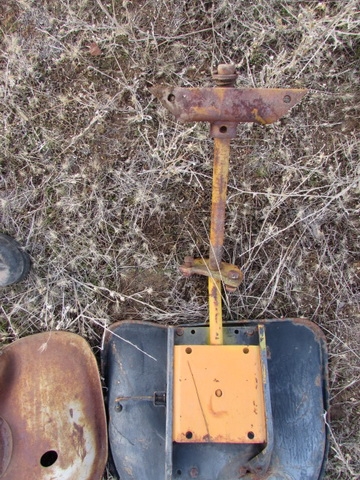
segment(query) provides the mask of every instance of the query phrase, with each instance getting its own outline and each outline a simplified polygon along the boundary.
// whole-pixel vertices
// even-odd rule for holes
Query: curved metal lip
[[[12,457],[13,447],[13,439],[11,430],[9,425],[4,418],[0,417],[0,478],[2,478],[8,468]]]
[[[0,233],[0,287],[4,287],[21,281],[29,274],[31,263],[29,255],[24,251],[21,248],[19,244],[16,240],[4,233]]]

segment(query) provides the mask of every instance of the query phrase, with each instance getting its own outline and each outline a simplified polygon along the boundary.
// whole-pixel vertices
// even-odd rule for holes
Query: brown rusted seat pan
[[[86,341],[77,335],[66,332],[47,332],[23,338],[4,348],[0,357],[0,480],[12,480],[25,478],[29,480],[99,480],[103,473],[107,458],[107,431],[102,392],[96,361]]]
[[[187,122],[206,121],[212,123],[224,122],[234,123],[253,122],[261,124],[269,124],[278,120],[290,110],[307,93],[307,89],[274,89],[268,88],[248,89],[221,87],[200,88],[168,87],[164,85],[157,85],[150,90],[174,116],[181,122]]]

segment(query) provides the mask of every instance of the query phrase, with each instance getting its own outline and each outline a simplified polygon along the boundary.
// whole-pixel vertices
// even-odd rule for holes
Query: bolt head
[[[182,327],[178,327],[176,330],[176,335],[181,336],[183,336],[184,332],[184,329]]]
[[[228,278],[229,278],[234,280],[239,279],[239,273],[235,270],[230,270],[228,273]]]
[[[193,467],[191,468],[189,473],[191,478],[197,478],[199,475],[199,471],[197,467]]]

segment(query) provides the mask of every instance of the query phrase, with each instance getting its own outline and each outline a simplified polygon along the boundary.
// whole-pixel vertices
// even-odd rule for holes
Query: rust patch
[[[212,298],[214,302],[216,307],[218,307],[218,301],[217,288],[215,284],[211,289],[209,293],[210,297]]]
[[[74,422],[73,427],[73,431],[71,436],[71,440],[74,448],[77,454],[82,460],[82,461],[85,459],[87,451],[86,450],[86,440],[84,434],[84,427]]]

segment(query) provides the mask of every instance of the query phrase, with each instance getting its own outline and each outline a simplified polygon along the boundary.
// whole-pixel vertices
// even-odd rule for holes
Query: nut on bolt
[[[234,87],[237,77],[236,69],[234,64],[220,64],[217,69],[217,73],[213,73],[213,79],[218,87]]]
[[[228,273],[228,278],[234,280],[235,280],[239,279],[240,275],[236,270],[230,270]]]
[[[197,467],[192,467],[189,472],[190,477],[193,478],[197,478],[199,475],[199,471]]]

